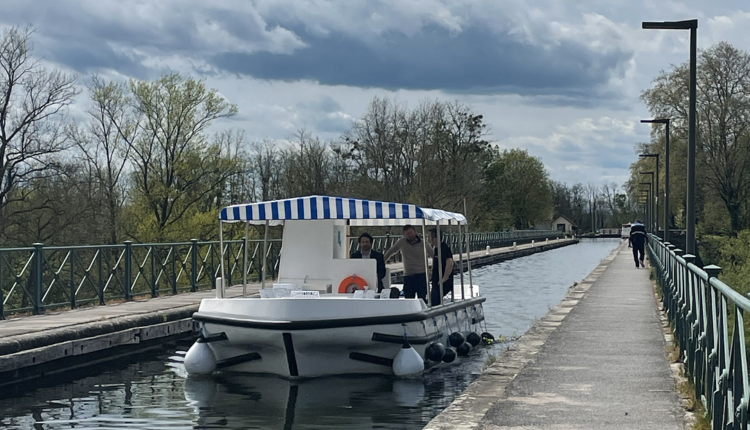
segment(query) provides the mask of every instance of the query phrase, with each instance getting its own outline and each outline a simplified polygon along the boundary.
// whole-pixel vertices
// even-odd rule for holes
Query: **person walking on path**
[[[646,239],[647,239],[645,227],[639,219],[636,219],[635,223],[631,227],[629,238],[629,246],[632,250],[636,268],[639,268],[639,262],[641,267],[645,267],[644,261],[645,247]]]

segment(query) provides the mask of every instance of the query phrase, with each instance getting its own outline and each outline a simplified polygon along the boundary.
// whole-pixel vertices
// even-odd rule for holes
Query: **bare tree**
[[[96,185],[94,198],[106,212],[102,214],[107,220],[106,229],[110,243],[117,243],[121,212],[125,197],[125,188],[123,179],[132,141],[138,126],[138,116],[133,114],[129,107],[130,100],[125,85],[112,82],[107,83],[95,75],[88,86],[90,105],[87,111],[90,119],[85,127],[71,127],[69,131],[70,136],[85,160]]]
[[[217,132],[214,138],[215,144],[220,150],[224,160],[235,160],[232,171],[215,173],[219,175],[229,175],[226,186],[216,188],[217,196],[207,199],[206,203],[202,209],[207,210],[211,208],[219,209],[223,206],[251,201],[254,196],[254,187],[252,175],[253,168],[250,156],[245,149],[245,140],[246,134],[244,130],[235,130],[231,129]],[[215,182],[221,184],[220,177]]]
[[[278,193],[279,172],[280,168],[279,162],[280,152],[273,141],[265,139],[260,142],[256,142],[251,145],[252,157],[252,161],[257,182],[255,198],[264,201],[274,198],[282,197]]]
[[[4,31],[0,43],[0,219],[8,219],[8,207],[15,201],[24,201],[32,188],[19,186],[44,172],[53,156],[67,148],[63,131],[66,109],[76,95],[75,78],[58,70],[47,70],[31,54],[33,47],[31,40],[33,30],[29,27],[23,28],[13,27]],[[0,223],[0,233],[5,229]]]
[[[280,152],[280,158],[283,168],[280,184],[280,188],[284,197],[292,197],[315,194],[325,195],[329,192],[330,176],[333,154],[327,144],[312,136],[306,130],[299,130],[295,136],[296,142],[290,147]]]
[[[417,155],[416,140],[409,138],[416,136],[418,126],[407,121],[408,112],[404,106],[388,99],[375,97],[371,102],[365,114],[353,125],[351,131],[343,138],[344,144],[339,150],[342,155],[352,162],[358,174],[357,187],[360,194],[365,197],[387,200],[402,201],[408,197],[417,163]],[[427,130],[421,129],[422,134]]]

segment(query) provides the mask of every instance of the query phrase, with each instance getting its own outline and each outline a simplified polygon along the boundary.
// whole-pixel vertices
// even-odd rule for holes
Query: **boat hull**
[[[417,299],[381,300],[331,300],[281,299],[264,312],[286,317],[249,319],[239,314],[244,305],[235,299],[231,299],[234,309],[227,312],[226,303],[215,303],[204,306],[193,317],[201,326],[201,333],[216,357],[217,368],[243,372],[272,374],[290,378],[301,378],[348,374],[393,374],[392,361],[402,347],[404,336],[424,360],[427,347],[434,342],[441,342],[448,348],[448,335],[459,331],[465,336],[472,331],[479,332],[479,323],[484,319],[481,308],[484,297],[474,298],[430,308]],[[310,315],[331,315],[320,311],[327,307],[339,310],[340,318],[311,318]],[[246,308],[252,308],[260,303],[250,301],[259,299],[247,299]],[[426,369],[435,366],[440,362],[425,361]],[[224,309],[221,314],[214,309]]]

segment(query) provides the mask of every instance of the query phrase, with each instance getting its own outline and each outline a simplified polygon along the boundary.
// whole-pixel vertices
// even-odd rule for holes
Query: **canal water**
[[[509,344],[500,342],[491,347],[477,348],[460,364],[431,372],[418,379],[401,380],[385,377],[330,377],[292,383],[279,378],[227,373],[196,379],[187,377],[181,362],[193,340],[185,339],[166,343],[146,351],[31,384],[4,388],[0,395],[0,428],[5,429],[378,429],[420,429],[452,402],[485,368],[489,357],[499,355]],[[620,239],[584,239],[578,244],[473,270],[473,279],[487,299],[484,305],[487,329],[497,337],[502,336],[508,339],[521,335],[565,296],[569,287],[584,278],[620,243]]]

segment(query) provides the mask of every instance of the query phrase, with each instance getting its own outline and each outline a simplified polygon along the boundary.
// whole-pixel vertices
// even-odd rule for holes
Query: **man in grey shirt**
[[[404,281],[403,293],[406,298],[411,298],[418,297],[426,300],[427,294],[427,286],[425,274],[425,245],[422,240],[417,234],[415,227],[411,225],[405,225],[403,228],[404,237],[400,239],[390,248],[385,252],[384,257],[386,261],[400,251],[403,259]]]

